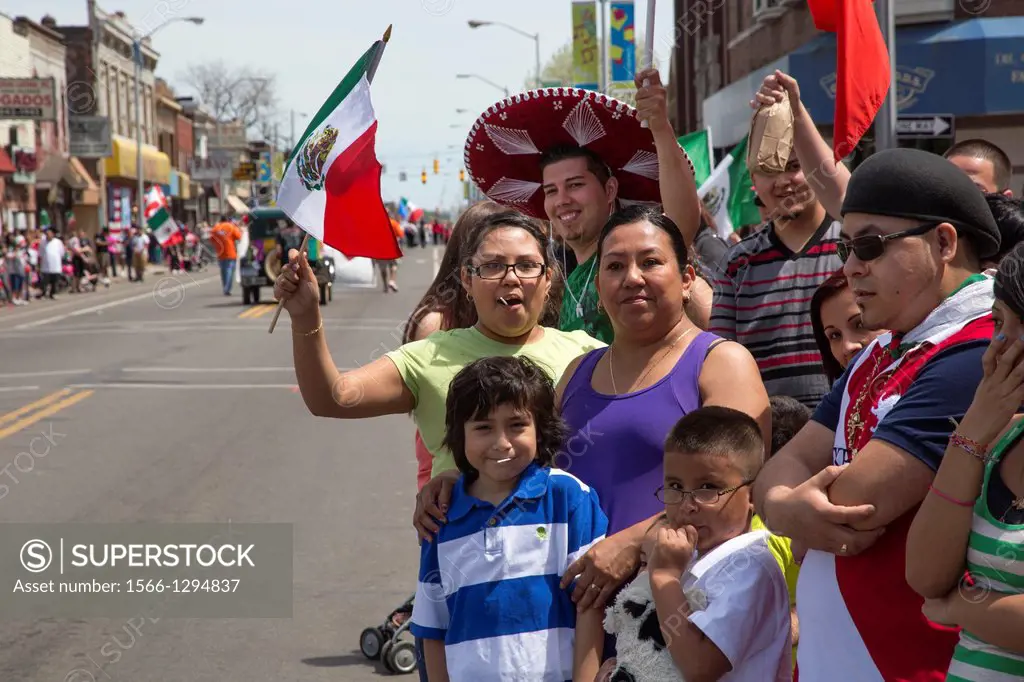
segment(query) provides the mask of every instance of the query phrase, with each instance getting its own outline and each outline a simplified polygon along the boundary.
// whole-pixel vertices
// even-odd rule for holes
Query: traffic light
[[[438,159],[434,159],[433,164],[433,172],[435,175],[439,174],[439,161]]]
[[[423,169],[421,176],[421,180],[423,185],[427,184],[427,171]]]
[[[459,179],[460,183],[465,181],[465,174],[464,170],[460,169],[459,174]]]

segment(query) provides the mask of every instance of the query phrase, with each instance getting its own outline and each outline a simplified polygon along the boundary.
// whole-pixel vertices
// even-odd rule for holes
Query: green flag
[[[711,144],[711,136],[709,128],[678,138],[678,143],[685,151],[694,165],[695,173],[695,183],[698,188],[702,186],[711,175],[713,167],[713,154]]]
[[[746,136],[730,153],[733,158],[733,162],[729,168],[731,190],[729,194],[728,209],[730,220],[735,229],[748,225],[756,225],[761,223],[760,212],[754,202],[754,194],[751,188],[753,184],[752,179],[747,167],[746,159],[748,139]]]

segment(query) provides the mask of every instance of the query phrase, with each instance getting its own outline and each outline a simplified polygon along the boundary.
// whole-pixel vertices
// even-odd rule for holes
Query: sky
[[[504,22],[531,34],[539,33],[542,64],[572,37],[570,0],[257,0],[99,0],[98,5],[106,12],[124,11],[129,22],[155,25],[154,16],[201,16],[206,21],[200,26],[181,22],[163,28],[153,39],[153,47],[160,55],[156,72],[182,95],[191,94],[182,79],[188,65],[222,60],[230,66],[248,65],[275,75],[282,135],[290,128],[290,110],[296,110],[296,134],[300,136],[309,120],[298,114],[313,115],[359,56],[393,23],[393,33],[371,89],[378,125],[377,153],[385,168],[382,193],[386,201],[403,197],[427,210],[452,207],[462,196],[458,177],[466,135],[477,116],[504,96],[503,92],[477,79],[456,79],[458,73],[475,73],[508,88],[513,93],[521,91],[535,69],[534,41],[497,25],[470,30],[466,22],[471,19]],[[0,11],[11,16],[23,15],[37,21],[48,12],[62,25],[85,25],[87,0],[0,0]],[[674,36],[673,1],[656,2],[655,54],[659,63],[667,66]],[[636,0],[637,29],[643,30],[649,0]],[[441,175],[432,175],[433,158],[439,158]],[[428,184],[421,184],[420,171],[428,170]],[[408,182],[398,182],[400,171],[408,173]],[[472,113],[456,114],[456,109],[467,109]]]

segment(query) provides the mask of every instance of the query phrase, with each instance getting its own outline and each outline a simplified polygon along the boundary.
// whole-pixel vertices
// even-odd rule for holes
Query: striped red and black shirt
[[[795,253],[778,238],[773,222],[729,249],[723,270],[715,274],[715,296],[709,331],[742,344],[749,350],[757,362],[768,394],[790,396],[813,408],[830,389],[812,329],[810,303],[816,288],[843,265],[837,254],[836,244],[839,240],[841,224],[828,216],[802,250]]]

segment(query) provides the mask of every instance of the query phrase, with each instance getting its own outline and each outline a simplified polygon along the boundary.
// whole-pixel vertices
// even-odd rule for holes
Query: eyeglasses
[[[511,264],[493,262],[475,266],[468,266],[469,273],[486,280],[500,280],[505,278],[509,270],[513,270],[520,279],[533,279],[542,276],[546,270],[546,265],[542,263],[530,262],[519,262]]]
[[[746,481],[738,485],[727,489],[719,490],[707,488],[690,491],[673,488],[660,487],[655,493],[656,498],[665,504],[672,505],[681,504],[687,496],[691,496],[694,501],[700,505],[709,506],[717,503],[722,496],[732,493],[744,487],[753,483],[753,481]]]
[[[864,235],[851,240],[842,240],[837,243],[837,252],[841,261],[845,263],[851,254],[856,255],[858,259],[865,262],[877,259],[883,255],[889,241],[901,239],[912,236],[918,236],[923,235],[937,228],[942,222],[924,224],[908,230],[888,235]]]

